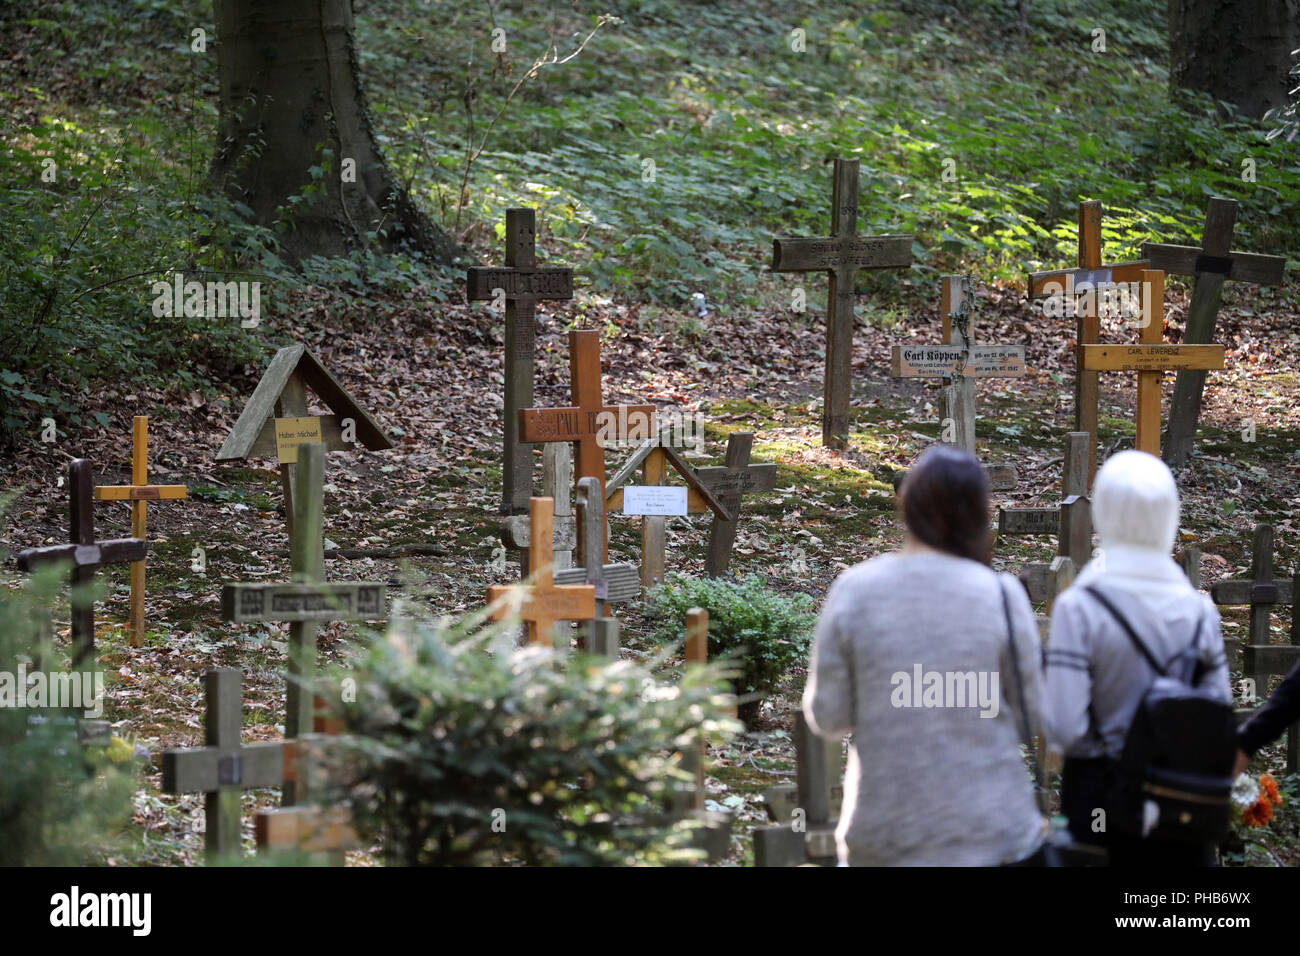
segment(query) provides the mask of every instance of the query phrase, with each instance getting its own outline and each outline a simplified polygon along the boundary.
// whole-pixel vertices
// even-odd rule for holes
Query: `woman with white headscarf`
[[[1074,839],[1109,847],[1112,865],[1159,862],[1177,865],[1213,865],[1214,847],[1208,844],[1175,844],[1107,832],[1105,811],[1116,764],[1138,707],[1156,673],[1112,613],[1084,588],[1090,585],[1105,595],[1137,629],[1149,652],[1164,663],[1191,653],[1200,665],[1201,687],[1226,703],[1231,696],[1218,612],[1211,600],[1194,589],[1171,556],[1179,518],[1179,498],[1173,476],[1161,460],[1142,451],[1124,451],[1110,458],[1097,475],[1093,497],[1093,522],[1100,539],[1099,551],[1054,605],[1045,660],[1044,724],[1049,746],[1064,755],[1062,802]]]

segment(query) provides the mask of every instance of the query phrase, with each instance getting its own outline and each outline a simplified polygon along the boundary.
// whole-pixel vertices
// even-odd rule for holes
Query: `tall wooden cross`
[[[1227,279],[1263,285],[1278,285],[1283,281],[1286,257],[1229,251],[1238,207],[1237,201],[1213,196],[1207,208],[1200,247],[1144,242],[1141,255],[1150,259],[1152,267],[1167,273],[1194,277],[1195,281],[1182,340],[1188,344],[1207,344],[1213,340],[1223,286]],[[1164,451],[1166,461],[1173,469],[1184,465],[1193,445],[1200,412],[1205,378],[1205,371],[1188,369],[1177,372]]]
[[[385,584],[353,582],[323,583],[323,560],[316,544],[320,538],[323,504],[324,447],[318,443],[300,446],[297,467],[294,523],[290,542],[292,578],[291,583],[225,583],[222,592],[222,621],[237,623],[272,621],[290,623],[286,702],[285,737],[294,738],[306,733],[313,727],[313,684],[315,672],[317,631],[321,623],[336,620],[383,620],[387,615],[387,590]],[[292,806],[299,797],[292,782],[285,783],[284,803]]]
[[[759,867],[797,866],[810,862],[833,866],[836,856],[834,832],[839,810],[836,801],[843,788],[839,785],[842,742],[813,735],[801,711],[796,711],[793,737],[796,754],[796,786],[776,785],[764,792],[769,815],[778,825],[755,828],[753,835],[754,866]]]
[[[577,515],[584,542],[582,568],[555,574],[556,584],[588,584],[594,588],[594,616],[587,624],[586,649],[589,653],[617,659],[619,650],[619,627],[617,619],[606,616],[606,604],[632,600],[641,595],[640,569],[629,563],[605,564],[600,559],[602,543],[606,534],[604,503],[599,482],[596,478],[587,477],[578,480],[577,499]],[[580,577],[572,571],[580,571]]]
[[[602,396],[600,348],[600,332],[593,330],[574,330],[569,332],[571,395],[574,407],[548,408],[521,408],[518,413],[519,438],[525,442],[574,442],[577,446],[576,477],[597,477],[603,489],[606,478],[603,442],[618,439],[650,438],[654,431],[655,407],[648,405],[605,405]],[[607,540],[601,558],[607,561]]]
[[[555,585],[551,566],[553,503],[549,498],[535,497],[530,500],[530,566],[532,570],[528,583],[517,585],[492,585],[487,588],[488,620],[497,621],[517,617],[526,622],[530,643],[553,645],[557,621],[590,621],[595,615],[595,588],[590,585]]]
[[[69,563],[70,603],[71,626],[70,631],[71,655],[74,666],[93,656],[95,644],[93,584],[96,570],[102,565],[144,561],[147,553],[147,542],[136,537],[95,541],[92,500],[94,484],[92,465],[88,459],[74,459],[69,468],[70,543],[24,550],[16,555],[18,570],[29,571],[54,563]]]
[[[905,235],[857,236],[859,197],[859,161],[836,158],[834,164],[831,210],[831,236],[824,238],[774,238],[772,272],[802,272],[825,271],[829,276],[826,322],[826,351],[824,381],[823,444],[829,448],[847,448],[851,394],[855,287],[858,269],[906,268],[911,265],[914,237]]]
[[[750,464],[753,433],[734,433],[729,436],[724,466],[704,466],[695,470],[700,482],[714,494],[730,514],[728,521],[714,516],[708,541],[705,572],[709,577],[719,577],[725,574],[735,541],[742,496],[771,491],[775,487],[777,468],[776,463]]]
[[[467,295],[468,301],[503,300],[505,308],[505,383],[502,515],[527,513],[532,492],[532,447],[515,431],[518,412],[533,405],[535,345],[535,307],[538,300],[568,300],[573,298],[572,270],[567,268],[544,268],[537,265],[535,246],[535,210],[531,208],[512,208],[506,210],[505,267],[468,269]]]
[[[134,538],[145,539],[147,532],[147,501],[186,499],[188,489],[183,485],[148,485],[148,416],[135,416],[133,426],[132,484],[124,486],[95,486],[94,499],[109,501],[130,501],[132,508],[132,534]],[[140,560],[130,564],[130,628],[129,643],[133,646],[142,646],[145,632],[145,592],[146,560]]]
[[[283,783],[285,759],[285,741],[267,742],[241,746],[242,727],[241,670],[228,668],[208,670],[204,675],[206,699],[204,747],[192,749],[169,749],[162,754],[162,791],[166,793],[205,793],[205,843],[209,861],[239,853],[241,846],[241,810],[243,790],[276,787]]]
[[[1156,456],[1160,454],[1161,399],[1163,372],[1173,369],[1221,369],[1225,367],[1225,348],[1217,345],[1164,345],[1164,273],[1159,270],[1142,270],[1143,320],[1138,346],[1086,345],[1083,349],[1084,368],[1091,370],[1129,370],[1138,372],[1135,448]]]
[[[1090,489],[1096,471],[1098,380],[1096,371],[1085,368],[1083,349],[1100,341],[1100,296],[1095,294],[1099,285],[1114,283],[1130,283],[1140,281],[1142,271],[1151,265],[1146,259],[1119,263],[1103,264],[1101,235],[1102,205],[1100,201],[1082,201],[1078,208],[1078,268],[1029,274],[1028,287],[1031,300],[1053,295],[1067,295],[1072,291],[1087,290],[1084,308],[1079,309],[1075,300],[1076,333],[1075,430],[1090,434],[1089,481]]]

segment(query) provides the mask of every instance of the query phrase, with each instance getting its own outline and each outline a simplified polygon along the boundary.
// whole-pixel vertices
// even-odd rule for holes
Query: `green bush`
[[[687,612],[698,606],[709,613],[708,650],[710,661],[728,654],[737,658],[741,675],[734,681],[737,695],[765,695],[775,689],[793,664],[804,662],[809,652],[814,618],[811,599],[805,595],[787,597],[769,589],[757,574],[737,580],[725,578],[690,578],[671,574],[665,584],[649,592],[647,617],[658,624],[654,637],[661,642],[681,641]],[[742,701],[738,714],[747,727],[754,726],[761,700]]]
[[[349,676],[356,680],[356,701],[341,705],[350,740],[344,752],[352,782],[348,796],[359,831],[384,845],[386,858],[394,865],[588,865],[661,863],[694,859],[698,853],[686,848],[692,823],[664,814],[665,799],[694,785],[674,754],[708,734],[738,729],[726,717],[719,668],[700,668],[672,686],[655,681],[649,668],[624,661],[611,663],[536,647],[514,648],[513,632],[497,628],[474,634],[480,615],[453,623],[396,618],[386,638],[377,638]]]

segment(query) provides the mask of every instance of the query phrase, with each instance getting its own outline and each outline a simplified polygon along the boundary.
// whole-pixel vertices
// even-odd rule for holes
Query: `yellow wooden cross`
[[[1200,370],[1223,369],[1225,365],[1225,348],[1220,345],[1164,345],[1164,271],[1142,270],[1143,306],[1143,324],[1138,345],[1083,345],[1083,368],[1094,371],[1117,370],[1138,371],[1135,448],[1160,456],[1161,404],[1164,372],[1172,370],[1185,369]]]
[[[130,501],[132,505],[132,538],[146,538],[147,502],[151,500],[186,499],[188,489],[182,485],[148,485],[148,416],[135,416],[133,426],[132,484],[123,486],[95,486],[94,499],[105,501]],[[144,635],[145,559],[130,563],[130,626],[129,643],[133,646],[142,646]]]

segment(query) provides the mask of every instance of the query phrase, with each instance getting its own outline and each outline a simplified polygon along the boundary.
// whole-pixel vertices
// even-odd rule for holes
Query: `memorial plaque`
[[[897,377],[937,377],[962,375],[975,378],[998,377],[1018,377],[1025,375],[1025,351],[1023,346],[974,346],[969,348],[953,345],[895,346],[892,351],[892,376]]]

